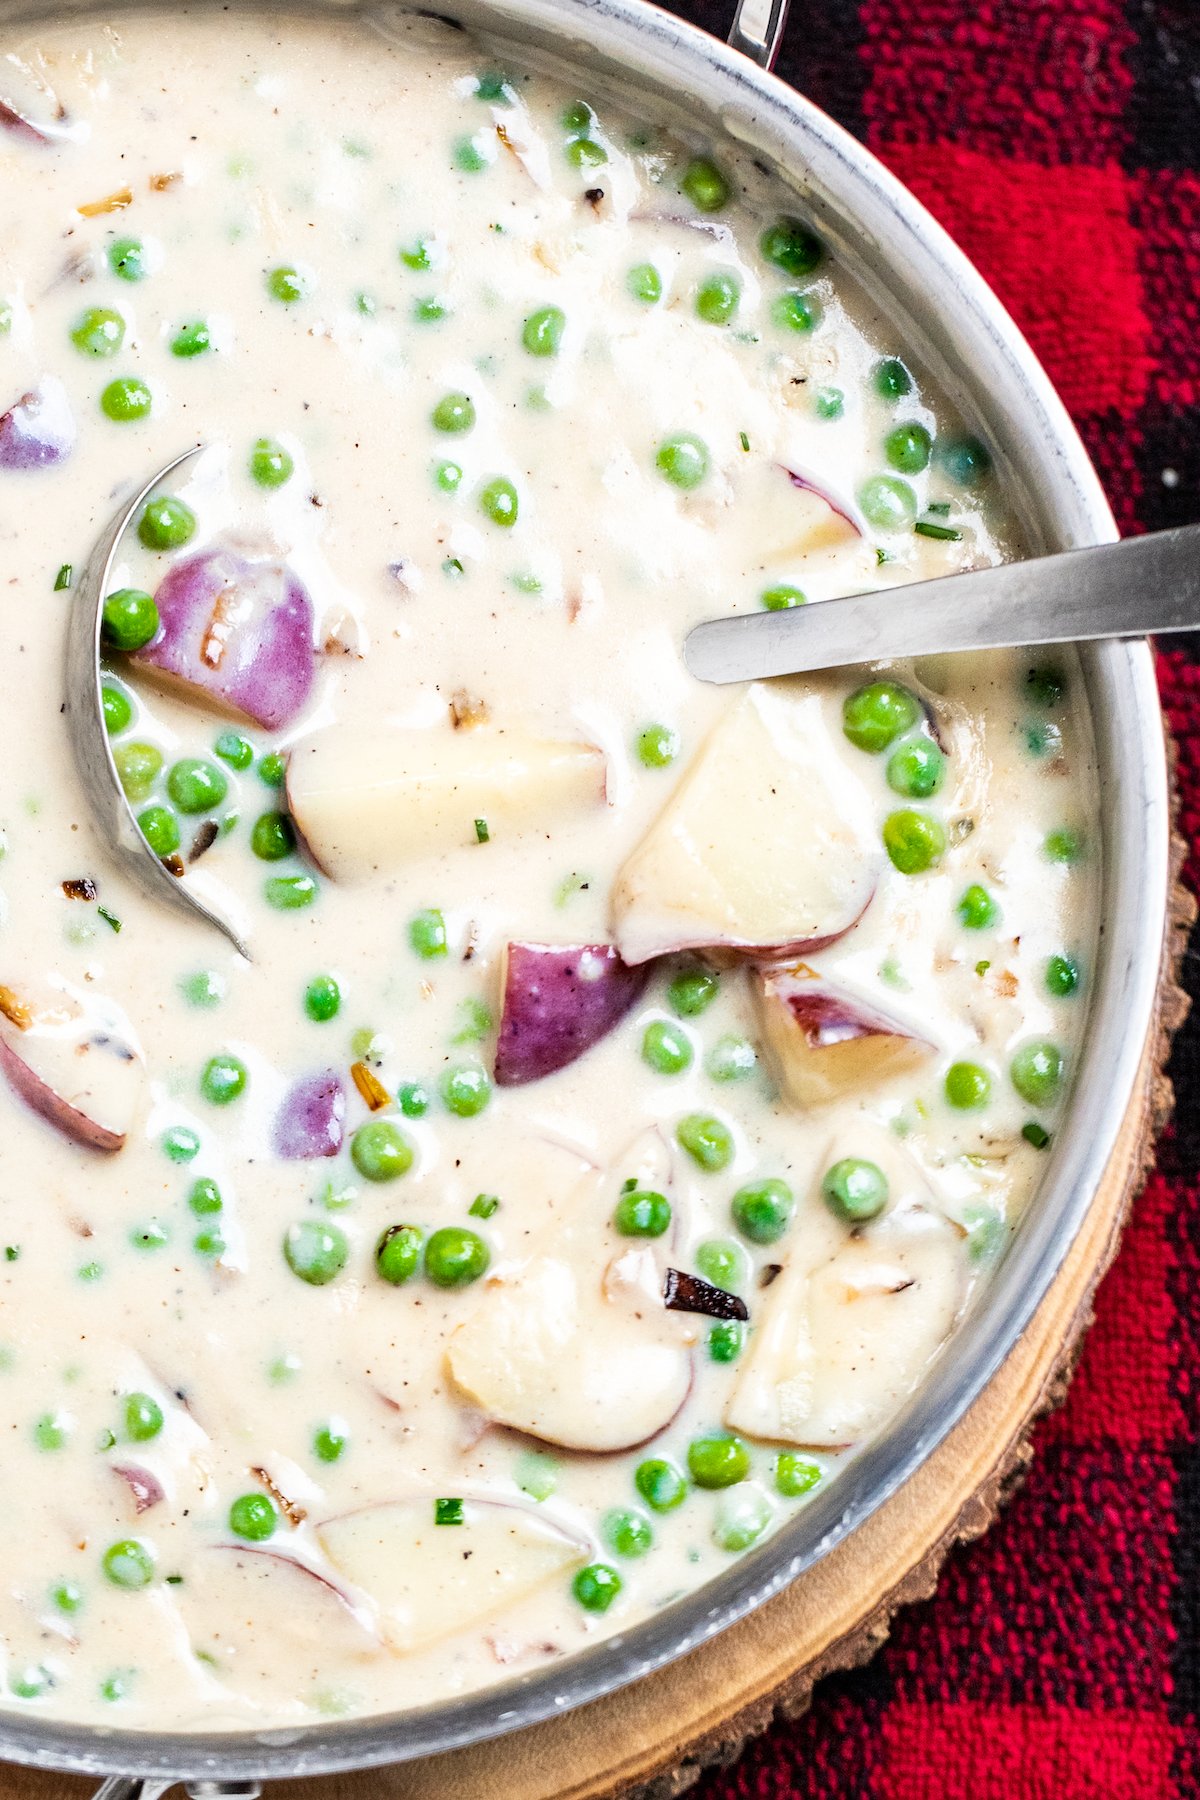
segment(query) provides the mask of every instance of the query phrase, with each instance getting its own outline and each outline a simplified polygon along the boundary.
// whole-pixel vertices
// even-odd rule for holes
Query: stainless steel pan
[[[0,1757],[65,1770],[114,1776],[99,1790],[106,1800],[152,1800],[180,1781],[195,1798],[257,1794],[261,1780],[368,1767],[424,1756],[531,1724],[638,1679],[735,1622],[827,1552],[903,1483],[958,1420],[1003,1360],[1046,1292],[1096,1192],[1133,1088],[1153,1009],[1167,903],[1168,813],[1164,741],[1150,653],[1145,644],[1111,643],[1081,653],[1096,735],[1103,803],[1103,922],[1087,1040],[1066,1119],[1049,1156],[1041,1190],[992,1284],[910,1406],[844,1476],[780,1532],[715,1580],[644,1623],[557,1664],[464,1698],[385,1717],[316,1724],[300,1731],[197,1734],[101,1731],[0,1711]],[[798,204],[899,326],[899,333],[996,449],[1029,548],[1059,551],[1117,535],[1094,472],[1058,398],[1011,321],[943,231],[857,142],[766,72],[786,0],[741,0],[729,48],[637,0],[433,0],[437,11],[519,53],[560,55],[621,90],[624,102],[735,135],[794,183]],[[0,26],[97,10],[92,0],[0,0]],[[358,0],[311,0],[307,10],[365,11]]]

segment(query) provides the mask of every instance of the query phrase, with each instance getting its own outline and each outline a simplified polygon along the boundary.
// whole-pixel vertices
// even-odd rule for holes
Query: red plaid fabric
[[[1177,1117],[1098,1303],[1098,1315],[1065,1408],[1037,1431],[1035,1464],[1024,1486],[983,1541],[951,1556],[936,1599],[899,1615],[888,1644],[868,1668],[821,1684],[809,1714],[751,1744],[733,1769],[701,1778],[702,1800],[804,1796],[809,1800],[1188,1800],[1200,1791],[1200,1009],[1176,1045]],[[1200,520],[1200,0],[796,0],[777,71],[865,141],[915,192],[972,257],[1026,332],[1080,426],[1125,533]],[[1200,659],[1183,641],[1160,646],[1162,699],[1179,748],[1181,825],[1192,847],[1185,878],[1200,892]],[[675,0],[674,10],[717,33],[727,29],[733,0]],[[1199,939],[1185,969],[1200,1008]]]

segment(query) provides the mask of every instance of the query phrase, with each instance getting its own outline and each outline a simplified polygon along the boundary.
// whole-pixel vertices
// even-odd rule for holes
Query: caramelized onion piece
[[[708,1282],[699,1276],[672,1268],[667,1268],[662,1292],[666,1309],[695,1313],[723,1320],[747,1321],[749,1315],[746,1303],[739,1297]]]

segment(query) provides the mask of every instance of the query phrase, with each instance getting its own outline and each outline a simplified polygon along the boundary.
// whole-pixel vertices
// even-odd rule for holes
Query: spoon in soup
[[[101,661],[103,608],[124,536],[145,501],[164,480],[202,451],[203,446],[193,446],[156,473],[119,511],[97,542],[75,588],[66,641],[67,721],[83,789],[105,840],[127,872],[152,897],[199,917],[221,932],[248,961],[250,953],[232,920],[219,908],[197,894],[187,880],[185,866],[180,858],[162,859],[147,842],[120,781],[104,717]]]
[[[1151,634],[1200,630],[1200,525],[1191,525],[1105,544],[786,609],[743,614],[707,621],[692,628],[684,643],[684,660],[693,677],[715,683],[743,682],[816,670],[942,653],[1108,639],[1137,639]]]

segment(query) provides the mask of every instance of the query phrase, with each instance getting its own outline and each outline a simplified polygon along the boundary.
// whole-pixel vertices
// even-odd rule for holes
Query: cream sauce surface
[[[0,1376],[4,1705],[117,1725],[218,1729],[386,1711],[471,1690],[635,1625],[786,1521],[907,1398],[993,1264],[1032,1193],[1085,1017],[1099,851],[1089,726],[1071,661],[952,658],[887,672],[913,713],[875,754],[846,736],[846,705],[875,671],[731,693],[690,679],[679,646],[700,619],[994,563],[1018,547],[1002,484],[886,317],[794,226],[789,195],[727,143],[685,142],[586,93],[585,79],[502,68],[465,36],[389,15],[371,23],[181,13],[57,27],[0,47],[0,96],[36,129],[0,124],[0,412],[55,428],[32,468],[0,467],[0,682],[7,725],[1,805]],[[273,728],[238,721],[114,656],[114,750],[141,814],[189,865],[206,820],[219,831],[184,877],[233,911],[253,961],[128,886],[87,817],[61,718],[68,583],[117,503],[192,442],[208,448],[170,489],[197,521],[186,546],[123,549],[119,585],[152,594],[188,556],[215,548],[299,579],[312,607],[279,664],[304,703]],[[497,1039],[533,1029],[509,943],[594,948],[541,991],[558,1027],[584,1016],[609,945],[649,975],[587,1052],[538,1080],[496,1081]],[[475,1232],[490,1266],[458,1286],[380,1276],[376,1248],[392,1226]],[[316,1077],[331,1156],[280,1155],[289,1092]],[[748,1321],[663,1308],[669,1268],[737,1292]],[[887,1206],[849,1219],[828,1173],[851,1158],[876,1172]],[[659,1236],[615,1228],[629,1183],[670,1208]],[[209,674],[245,615],[204,612]],[[192,804],[180,759],[201,759],[211,804]]]

